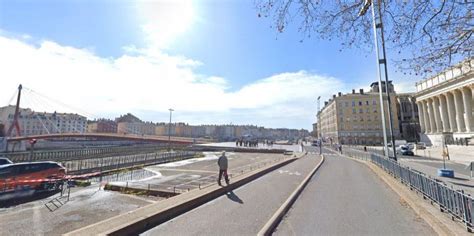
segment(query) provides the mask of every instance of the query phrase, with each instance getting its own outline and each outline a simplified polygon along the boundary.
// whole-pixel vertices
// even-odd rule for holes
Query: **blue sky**
[[[358,49],[339,51],[340,42],[305,38],[296,29],[297,22],[283,33],[278,33],[272,28],[270,19],[256,17],[258,13],[251,1],[219,1],[215,0],[193,1],[180,0],[142,1],[96,1],[80,0],[66,1],[0,0],[0,49],[7,49],[2,58],[12,68],[31,68],[31,74],[11,69],[0,76],[8,76],[8,86],[1,86],[0,93],[5,95],[0,101],[7,100],[19,82],[33,90],[42,93],[92,114],[89,118],[110,117],[130,111],[149,121],[166,121],[166,108],[171,106],[176,109],[175,120],[193,124],[212,123],[256,124],[271,127],[310,128],[314,120],[316,96],[322,95],[325,99],[338,91],[349,92],[351,88],[364,88],[376,79],[374,55]],[[413,90],[415,82],[402,78],[391,69],[395,81],[400,81],[400,89]],[[61,109],[52,105],[35,109]]]

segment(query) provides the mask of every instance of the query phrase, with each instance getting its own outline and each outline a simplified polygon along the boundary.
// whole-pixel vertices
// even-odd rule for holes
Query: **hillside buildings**
[[[16,129],[13,129],[12,135],[16,136],[21,135],[25,136],[32,135],[37,135],[55,133],[85,133],[87,129],[87,118],[77,114],[52,112],[54,113],[42,112],[36,112],[28,108],[20,108],[19,113],[19,123],[21,134],[16,133]],[[3,126],[3,130],[1,133],[5,134],[12,124],[15,112],[15,106],[0,107],[0,122]]]

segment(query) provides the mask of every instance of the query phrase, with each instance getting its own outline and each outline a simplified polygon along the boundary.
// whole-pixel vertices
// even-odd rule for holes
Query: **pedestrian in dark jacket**
[[[222,186],[221,181],[223,175],[225,179],[227,185],[229,185],[229,180],[227,171],[228,167],[228,160],[226,156],[225,155],[225,151],[223,151],[221,156],[219,157],[218,162],[219,169],[218,184]]]

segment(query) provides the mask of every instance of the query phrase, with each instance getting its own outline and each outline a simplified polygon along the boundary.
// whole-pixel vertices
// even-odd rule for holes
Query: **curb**
[[[309,181],[323,163],[325,158],[321,154],[322,159],[317,165],[307,176],[303,181],[287,199],[273,215],[267,223],[263,227],[258,233],[257,235],[261,236],[265,235],[271,235],[275,229],[292,206],[293,204],[302,192],[305,187],[309,182]]]
[[[298,159],[293,157],[289,159],[283,160],[271,166],[250,172],[246,175],[240,177],[234,182],[224,188],[216,185],[203,190],[205,192],[190,192],[186,193],[140,208],[136,210],[119,215],[94,224],[83,227],[63,235],[137,235],[146,231],[158,225],[189,211],[225,194],[227,192],[237,188],[254,180],[272,171],[288,164]]]
[[[391,176],[385,172],[377,166],[370,162],[349,157],[345,156],[350,159],[364,164],[376,175],[393,191],[404,201],[408,204],[411,209],[431,227],[431,229],[439,235],[466,235],[466,232],[454,229],[442,216],[437,218],[437,215],[439,215],[432,211],[437,209],[435,208],[431,209],[424,206],[423,202],[420,203],[418,196],[412,196],[417,194],[405,188],[407,186],[400,186],[401,184]]]

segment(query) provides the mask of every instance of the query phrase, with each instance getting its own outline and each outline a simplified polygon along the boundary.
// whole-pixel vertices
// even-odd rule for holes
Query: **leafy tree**
[[[473,57],[474,43],[473,35],[474,31],[474,1],[464,0],[371,0],[380,7],[384,28],[385,40],[387,48],[390,52],[398,53],[395,60],[398,68],[406,72],[424,75],[431,72],[435,73],[462,60]],[[259,17],[269,17],[273,20],[275,28],[280,32],[284,32],[288,25],[294,21],[300,21],[298,30],[308,37],[315,36],[322,39],[331,40],[337,38],[342,41],[342,48],[350,47],[367,48],[373,47],[372,17],[370,10],[365,15],[359,16],[359,12],[364,4],[364,0],[255,0]]]

